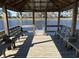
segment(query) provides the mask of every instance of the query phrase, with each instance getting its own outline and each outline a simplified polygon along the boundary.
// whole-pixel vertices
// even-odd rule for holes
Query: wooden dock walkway
[[[74,54],[74,50],[71,50],[67,51],[67,49],[62,45],[64,45],[62,41],[58,39],[53,38],[55,37],[51,38],[51,36],[47,35],[48,36],[44,35],[37,35],[39,36],[27,35],[29,36],[25,36],[20,39],[21,40],[16,41],[16,49],[11,50],[7,50],[6,53],[6,58],[68,58],[76,56]],[[1,57],[3,57],[2,55]]]
[[[52,39],[51,36],[47,36],[43,35],[44,36],[34,36],[32,43],[32,47],[30,49],[28,53],[28,54],[27,58],[28,57],[34,58],[32,57],[37,58],[35,57],[39,58],[37,57],[42,58],[40,57],[45,58],[61,58],[61,54],[59,52]]]

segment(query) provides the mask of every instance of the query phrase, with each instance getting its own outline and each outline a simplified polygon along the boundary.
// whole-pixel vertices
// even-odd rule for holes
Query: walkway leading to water
[[[42,35],[44,36],[34,36],[32,43],[32,46],[31,46],[29,51],[27,57],[36,57],[34,58],[38,57],[42,58],[41,57],[43,58],[46,57],[47,58],[51,57],[56,58],[61,58],[61,56],[55,44],[50,36],[46,36]]]
[[[42,58],[40,57],[45,58],[66,58],[75,57],[75,50],[74,49],[68,50],[64,47],[64,42],[62,40],[58,39],[57,40],[55,36],[51,36],[54,38],[50,38],[52,37],[48,35],[49,36],[45,35],[47,36],[43,35],[41,35],[35,36],[37,35],[33,36],[32,34],[28,34],[27,36],[23,36],[21,39],[16,41],[16,48],[12,50],[6,50],[6,58]],[[4,55],[0,56],[0,57],[4,57],[2,56]]]

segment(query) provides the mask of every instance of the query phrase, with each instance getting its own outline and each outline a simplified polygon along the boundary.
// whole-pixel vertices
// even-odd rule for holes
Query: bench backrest
[[[10,36],[9,36],[10,37],[10,36],[15,36],[19,34],[22,32],[22,28],[20,26],[17,26],[8,30],[10,30],[9,33],[10,33]],[[5,37],[6,37],[5,31],[2,31],[0,32],[0,44],[4,41],[5,41],[6,38]],[[5,39],[4,39],[5,38]],[[3,39],[4,39],[4,40]],[[8,40],[8,39],[7,39]]]

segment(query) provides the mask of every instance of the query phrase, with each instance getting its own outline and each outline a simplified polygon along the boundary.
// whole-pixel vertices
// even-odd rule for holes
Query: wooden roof
[[[28,11],[28,12],[31,11],[42,12],[46,11],[50,12],[51,11],[60,11],[70,9],[72,8],[75,2],[79,2],[79,0],[0,0],[0,6],[3,7],[1,6],[6,5],[8,9],[18,11],[23,11],[21,12]]]

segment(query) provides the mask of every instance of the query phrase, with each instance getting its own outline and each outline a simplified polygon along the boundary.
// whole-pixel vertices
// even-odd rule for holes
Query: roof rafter
[[[49,1],[53,2],[51,3],[55,5],[54,6],[60,10],[61,9],[60,6],[55,3],[55,1],[51,0]]]
[[[62,0],[57,0],[60,2],[64,4],[69,5],[70,3],[66,1]]]

